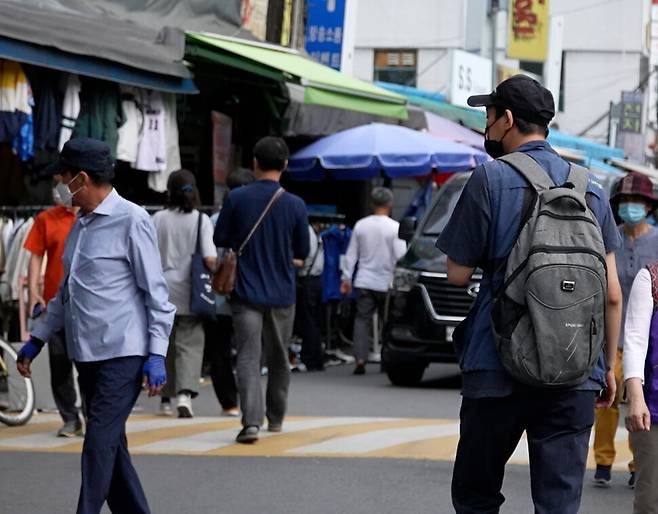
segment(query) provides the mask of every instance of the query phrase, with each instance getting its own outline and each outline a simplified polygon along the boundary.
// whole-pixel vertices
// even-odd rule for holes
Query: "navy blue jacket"
[[[247,245],[239,259],[237,280],[234,295],[241,301],[263,307],[285,307],[295,304],[295,270],[292,259],[305,259],[310,251],[307,210],[304,203],[299,197],[286,192],[278,201]],[[217,247],[237,250],[280,185],[271,180],[259,180],[230,192],[222,207],[215,230],[214,241]]]
[[[455,262],[465,266],[482,268],[484,273],[478,297],[465,322],[455,331],[454,340],[461,367],[464,374],[463,395],[469,397],[496,397],[509,395],[517,385],[504,370],[495,347],[490,318],[494,292],[500,290],[504,277],[504,269],[497,273],[492,272],[500,260],[507,258],[518,236],[525,191],[530,185],[516,170],[503,161],[495,160],[478,166],[467,183],[449,223],[437,241],[437,246]],[[622,244],[606,193],[590,179],[588,190],[588,202],[601,227],[607,254],[613,252]],[[526,153],[536,160],[558,186],[565,183],[569,172],[569,163],[561,158],[546,141],[534,141],[519,147],[516,151]],[[593,380],[578,388],[597,390],[604,384],[605,361],[602,356],[592,376]]]

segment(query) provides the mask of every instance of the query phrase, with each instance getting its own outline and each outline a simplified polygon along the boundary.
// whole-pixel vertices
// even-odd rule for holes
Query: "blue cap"
[[[94,175],[114,175],[114,161],[112,158],[110,148],[106,143],[95,139],[87,138],[76,138],[68,141],[63,147],[58,160],[47,167],[44,173],[51,176],[69,172],[75,173],[79,171],[84,171]]]

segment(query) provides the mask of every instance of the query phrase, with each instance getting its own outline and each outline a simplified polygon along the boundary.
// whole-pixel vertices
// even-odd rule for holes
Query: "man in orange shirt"
[[[39,310],[45,310],[46,305],[56,294],[65,272],[61,261],[66,239],[76,220],[76,215],[79,208],[61,204],[58,187],[66,186],[61,183],[61,177],[55,175],[55,186],[53,190],[53,197],[57,205],[42,212],[37,216],[24,245],[25,249],[31,252],[28,271],[29,305],[29,314],[39,316]],[[83,436],[83,428],[79,410],[76,406],[76,395],[73,376],[73,366],[67,355],[65,335],[62,331],[51,339],[48,345],[51,377],[51,385],[54,399],[64,423],[56,435],[63,437]],[[44,256],[47,260],[44,280],[43,295],[40,290],[41,273]]]

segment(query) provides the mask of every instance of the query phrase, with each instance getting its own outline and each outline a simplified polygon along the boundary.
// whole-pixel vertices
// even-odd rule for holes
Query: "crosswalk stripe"
[[[232,418],[200,417],[189,419],[166,418],[140,414],[131,416],[127,425],[130,449],[134,454],[178,454],[211,456],[294,457],[298,458],[319,457],[356,457],[412,459],[454,461],[459,437],[459,425],[455,419],[421,419],[374,417],[288,417],[282,433],[261,432],[259,443],[252,445],[235,444],[235,438],[240,428],[240,421]],[[82,438],[65,439],[55,437],[55,431],[62,425],[59,416],[52,414],[40,414],[24,427],[0,427],[0,451],[18,451],[78,453],[82,447]],[[616,461],[613,468],[621,471],[626,469],[631,456],[626,440],[629,434],[621,426],[616,435]],[[509,463],[527,465],[529,459],[526,436],[524,434]],[[588,468],[595,468],[593,451],[589,451]]]
[[[56,437],[54,431],[32,433],[28,435],[10,438],[0,438],[0,447],[10,448],[51,449],[62,448],[68,446],[78,445],[80,440]],[[140,432],[153,431],[181,426],[181,421],[175,418],[163,418],[134,421],[130,420],[127,426],[127,433],[131,434]],[[203,417],[197,417],[185,421],[186,426],[210,423],[217,423],[217,418]]]
[[[134,447],[135,451],[141,453],[166,453],[170,452],[177,453],[204,453],[234,445],[237,429],[226,429],[222,430],[204,432],[184,438],[171,438],[152,443]],[[342,417],[340,418],[321,418],[286,422],[285,427],[285,434],[334,426],[340,426],[353,425],[357,423],[376,423],[389,421],[393,418],[366,418]],[[281,434],[262,432],[259,437],[263,439]]]
[[[459,434],[459,424],[437,424],[416,427],[408,427],[378,430],[360,434],[330,440],[289,450],[292,453],[319,454],[336,454],[349,453],[362,454],[376,451],[408,443]]]

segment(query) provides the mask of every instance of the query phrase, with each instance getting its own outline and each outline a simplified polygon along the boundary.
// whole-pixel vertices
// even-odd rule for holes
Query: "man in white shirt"
[[[356,362],[354,374],[361,375],[365,373],[365,364],[368,356],[370,323],[375,312],[382,309],[386,294],[392,281],[396,262],[406,253],[406,244],[398,236],[399,223],[390,218],[393,204],[393,194],[388,188],[378,187],[372,191],[371,198],[373,214],[358,221],[355,225],[342,268],[341,294],[350,294],[353,286],[357,291],[357,311],[355,320],[353,337]],[[354,277],[357,262],[358,268]]]

